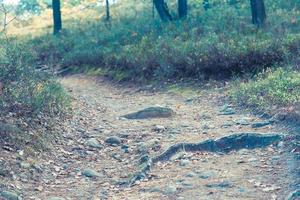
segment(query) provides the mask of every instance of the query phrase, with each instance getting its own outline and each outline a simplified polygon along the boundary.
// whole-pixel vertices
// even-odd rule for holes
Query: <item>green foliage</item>
[[[59,85],[51,75],[37,71],[33,52],[29,51],[23,51],[26,47],[17,43],[16,41],[5,41],[1,42],[0,63],[1,63],[0,74],[1,91],[0,96],[0,108],[3,114],[7,111],[38,113],[42,112],[50,114],[58,114],[64,111],[64,109],[68,103],[68,97],[62,86]]]
[[[34,14],[39,14],[41,11],[41,7],[38,0],[20,0],[20,1],[16,9],[16,13],[19,14],[23,14],[24,12],[28,12]]]
[[[253,79],[246,82],[237,81],[235,85],[233,85],[230,94],[233,100],[244,106],[248,106],[257,108],[265,110],[274,106],[286,106],[291,105],[295,103],[300,102],[300,73],[291,69],[279,68],[275,70],[268,70],[264,72],[259,74]]]
[[[194,78],[207,78],[211,76],[226,78],[236,74],[247,72],[257,72],[278,63],[290,59],[299,53],[300,41],[300,26],[299,22],[300,10],[295,3],[282,0],[276,1],[266,0],[266,6],[268,10],[268,23],[264,29],[258,30],[251,23],[250,5],[248,1],[229,2],[216,0],[211,2],[212,7],[206,12],[198,1],[189,1],[190,13],[186,20],[172,22],[167,24],[160,21],[158,17],[152,20],[151,2],[141,1],[124,1],[112,6],[112,23],[108,25],[100,21],[69,21],[65,23],[65,31],[57,38],[47,35],[32,39],[28,43],[34,49],[38,62],[77,68],[84,67],[108,69],[104,71],[117,71],[117,73],[107,73],[111,75],[118,74],[118,79],[122,78],[139,81],[155,79]],[[176,1],[169,2],[171,11],[175,9]]]

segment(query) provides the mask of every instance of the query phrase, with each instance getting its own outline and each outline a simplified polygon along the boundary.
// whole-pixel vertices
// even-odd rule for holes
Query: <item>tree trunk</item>
[[[203,2],[203,6],[204,10],[208,10],[210,8],[209,1],[210,0],[204,0]]]
[[[52,0],[53,15],[54,27],[54,35],[58,34],[61,31],[62,27],[61,15],[60,4],[60,0]]]
[[[186,10],[188,9],[187,6],[187,0],[178,0],[178,10],[179,18],[186,18],[187,14],[188,11]]]
[[[154,4],[159,15],[162,21],[171,21],[172,19],[172,18],[168,10],[167,4],[163,1],[165,0],[154,0]]]
[[[263,0],[250,0],[251,5],[252,17],[252,23],[259,26],[263,25],[266,19],[266,14],[264,2]]]
[[[106,20],[109,21],[110,19],[110,9],[109,0],[106,0]]]

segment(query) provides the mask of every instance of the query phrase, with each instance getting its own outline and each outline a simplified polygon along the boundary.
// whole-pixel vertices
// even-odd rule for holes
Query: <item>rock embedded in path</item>
[[[229,188],[233,187],[232,184],[227,181],[222,181],[224,182],[216,183],[206,184],[205,186],[209,188]]]
[[[130,119],[141,119],[158,118],[167,118],[172,116],[176,113],[173,110],[167,107],[151,107],[144,109],[137,112],[136,112],[122,116],[123,118]]]
[[[250,125],[250,123],[246,118],[242,118],[242,119],[237,120],[234,122],[238,125],[242,125],[245,126]]]
[[[171,195],[172,194],[176,193],[177,189],[175,186],[167,186],[165,189],[165,194]]]
[[[83,170],[82,175],[83,175],[90,178],[96,178],[101,176],[99,173],[92,169],[88,168],[87,168]]]
[[[166,129],[164,126],[160,125],[155,125],[153,129],[153,131],[160,133],[165,131]]]
[[[31,164],[26,162],[21,162],[20,165],[21,168],[25,169],[29,169],[31,166]]]
[[[186,166],[191,162],[189,160],[183,159],[185,160],[181,160],[179,164],[181,166]]]
[[[86,142],[86,145],[93,148],[102,148],[102,146],[98,141],[98,140],[94,138],[90,138],[92,139],[88,139]]]
[[[0,197],[2,197],[6,200],[20,200],[21,198],[18,194],[12,191],[5,191],[7,190],[3,191],[0,193]]]
[[[65,200],[65,198],[59,197],[52,197],[48,198],[48,200]]]
[[[229,105],[225,105],[220,109],[219,114],[220,115],[232,115],[236,114],[236,111]]]
[[[256,122],[251,125],[252,128],[259,128],[272,124],[272,122],[268,120],[266,121]]]
[[[122,143],[121,139],[117,136],[110,136],[112,137],[108,137],[105,141],[107,144],[112,145],[120,145]]]

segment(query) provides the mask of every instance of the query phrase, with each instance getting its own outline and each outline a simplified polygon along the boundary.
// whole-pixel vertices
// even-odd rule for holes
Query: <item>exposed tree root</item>
[[[133,186],[137,180],[145,179],[148,171],[150,171],[152,166],[158,162],[168,161],[174,155],[181,151],[190,152],[201,151],[214,152],[227,153],[234,150],[244,149],[249,149],[260,148],[268,146],[277,142],[281,140],[282,136],[281,134],[270,134],[248,133],[238,133],[240,134],[235,134],[218,139],[214,140],[208,140],[198,143],[179,143],[169,147],[166,151],[159,155],[148,159],[143,165],[144,167],[137,173],[135,175],[128,183],[129,187]]]

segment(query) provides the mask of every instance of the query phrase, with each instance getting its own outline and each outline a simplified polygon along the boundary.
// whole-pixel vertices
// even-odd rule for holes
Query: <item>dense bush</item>
[[[36,71],[36,67],[34,53],[27,49],[27,46],[22,45],[12,40],[1,40],[0,47],[1,50],[0,55],[0,82],[1,86],[0,91],[0,104],[1,114],[5,114],[5,111],[11,111],[15,112],[36,114],[42,112],[46,114],[58,114],[64,111],[64,109],[68,102],[68,98],[62,86],[55,80],[53,76],[46,73]]]
[[[241,83],[241,81],[236,81],[237,85],[233,85],[231,92],[231,96],[233,100],[244,106],[249,106],[258,109],[266,110],[275,106],[287,106],[292,105],[300,101],[300,73],[291,69],[290,70],[279,68],[275,70],[268,70],[264,72],[257,75],[254,79],[247,82]]]

